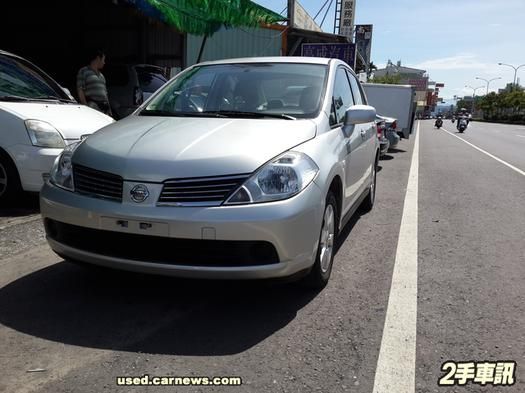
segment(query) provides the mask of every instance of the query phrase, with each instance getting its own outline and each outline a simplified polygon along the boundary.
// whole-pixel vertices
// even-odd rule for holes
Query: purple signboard
[[[336,58],[345,61],[353,70],[355,67],[355,44],[351,43],[310,43],[306,44],[302,44],[302,50],[301,55],[304,56],[313,57]]]

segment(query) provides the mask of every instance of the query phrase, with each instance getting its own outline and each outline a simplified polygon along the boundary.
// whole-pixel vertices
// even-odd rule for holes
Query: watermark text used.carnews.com
[[[147,374],[140,376],[122,376],[116,377],[116,384],[120,386],[238,386],[242,385],[242,380],[240,377],[226,376],[206,377],[208,376],[184,376],[180,377],[166,376],[151,376]]]

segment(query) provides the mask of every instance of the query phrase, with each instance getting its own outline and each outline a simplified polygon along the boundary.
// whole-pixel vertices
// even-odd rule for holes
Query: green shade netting
[[[285,20],[286,18],[249,0],[145,0],[152,6],[161,13],[165,22],[173,26],[180,31],[196,35],[211,35],[223,26],[228,27],[256,27],[263,23],[270,24]]]

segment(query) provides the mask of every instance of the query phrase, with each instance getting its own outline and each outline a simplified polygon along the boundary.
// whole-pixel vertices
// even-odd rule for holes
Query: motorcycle
[[[467,119],[463,118],[462,118],[458,120],[458,123],[457,128],[460,133],[463,133],[466,129],[468,124]]]
[[[442,127],[443,123],[442,119],[441,118],[437,118],[439,119],[436,119],[435,123],[435,127],[439,129],[440,128]]]

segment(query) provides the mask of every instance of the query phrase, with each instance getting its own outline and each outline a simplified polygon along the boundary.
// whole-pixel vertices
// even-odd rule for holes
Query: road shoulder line
[[[416,330],[417,326],[417,283],[418,241],[418,183],[420,122],[418,122],[403,210],[387,310],[373,388],[373,393],[415,393]]]

